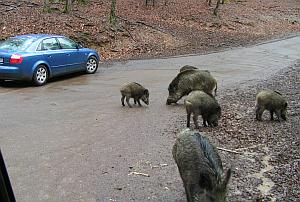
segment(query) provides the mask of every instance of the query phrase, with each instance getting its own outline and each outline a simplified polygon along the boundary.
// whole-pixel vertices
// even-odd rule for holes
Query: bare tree
[[[64,13],[69,13],[71,9],[72,0],[66,0],[65,5]]]
[[[50,12],[51,11],[49,3],[49,0],[44,0],[43,8],[44,12]]]
[[[116,19],[117,21],[116,16],[116,0],[112,0],[111,5],[111,10],[109,20],[110,24],[115,25],[116,23]]]

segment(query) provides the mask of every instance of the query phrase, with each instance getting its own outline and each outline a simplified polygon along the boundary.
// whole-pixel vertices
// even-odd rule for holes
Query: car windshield
[[[0,50],[5,50],[20,51],[24,51],[37,39],[30,37],[19,37],[17,38],[10,38],[7,40],[1,43],[0,44]]]

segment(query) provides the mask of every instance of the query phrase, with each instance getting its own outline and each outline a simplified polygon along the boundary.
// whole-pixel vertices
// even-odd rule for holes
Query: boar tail
[[[216,84],[214,92],[215,90],[215,96],[217,96],[217,82]]]
[[[139,86],[144,87],[142,85],[136,82],[132,82]]]
[[[221,184],[221,190],[227,190],[227,186],[229,182],[232,172],[230,168],[229,168],[226,173],[225,176],[225,178]]]
[[[192,110],[193,105],[190,101],[186,100],[184,102],[185,104],[187,113],[190,113]]]
[[[277,91],[273,91],[276,93],[280,95],[283,95],[279,92]]]

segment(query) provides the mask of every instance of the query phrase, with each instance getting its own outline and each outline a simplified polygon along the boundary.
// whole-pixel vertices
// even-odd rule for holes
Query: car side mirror
[[[84,47],[82,45],[77,43],[76,45],[76,49],[80,49]]]

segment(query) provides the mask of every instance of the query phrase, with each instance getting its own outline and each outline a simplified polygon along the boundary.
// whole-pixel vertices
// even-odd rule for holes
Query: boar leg
[[[194,113],[193,115],[193,119],[196,129],[199,129],[198,120],[198,114]]]
[[[139,99],[137,99],[137,102],[139,106],[142,106]]]
[[[207,123],[206,119],[203,119],[203,126],[206,127],[207,127],[206,121]]]
[[[192,112],[191,105],[190,104],[186,104],[187,119],[187,128],[191,127],[190,126],[190,120]]]
[[[273,121],[274,119],[274,111],[272,110],[270,110],[270,120]]]
[[[203,124],[204,127],[210,126],[210,123],[208,118],[209,118],[207,114],[202,114]]]
[[[191,202],[192,201],[192,197],[191,193],[190,189],[191,191],[190,187],[191,186],[186,183],[184,183],[185,193],[186,191],[187,202]]]
[[[137,104],[137,100],[138,99],[134,98],[134,104]]]
[[[126,101],[129,107],[131,108],[132,107],[129,102],[130,98],[131,97],[126,97]]]
[[[256,107],[256,119],[260,121],[262,120],[262,115],[265,109],[262,107]]]
[[[125,106],[124,101],[125,97],[126,96],[122,95],[121,102],[122,102],[122,106]]]
[[[281,118],[280,114],[281,114],[279,110],[275,110],[275,113],[277,117],[279,122],[280,122],[280,116]]]
[[[287,119],[287,118],[284,111],[281,111],[280,114],[281,114],[281,118],[286,121]]]
[[[188,112],[187,115],[187,128],[191,127],[190,126],[190,122],[191,112]]]

